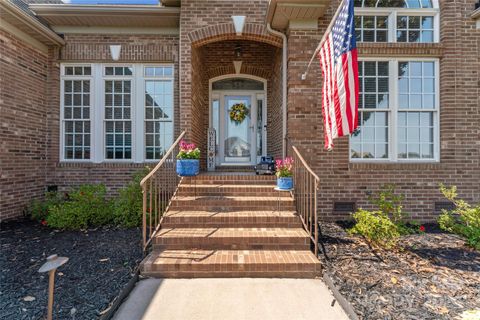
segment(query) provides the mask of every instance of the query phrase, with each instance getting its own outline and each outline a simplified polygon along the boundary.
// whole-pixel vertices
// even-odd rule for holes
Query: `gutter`
[[[276,30],[272,29],[270,23],[267,23],[267,31],[272,34],[281,37],[283,42],[282,51],[282,158],[285,158],[287,154],[287,140],[288,142],[287,133],[287,38],[285,34]]]
[[[56,45],[61,46],[65,45],[65,40],[58,35],[52,30],[33,17],[28,14],[14,4],[9,1],[0,1],[0,7],[2,7],[12,15],[18,19],[22,21],[32,29],[38,33],[45,37],[51,41]]]

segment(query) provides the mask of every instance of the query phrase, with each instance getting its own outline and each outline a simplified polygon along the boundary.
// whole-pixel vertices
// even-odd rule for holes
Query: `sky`
[[[61,0],[65,3],[72,4],[111,4],[142,5],[158,5],[159,1],[160,0]]]

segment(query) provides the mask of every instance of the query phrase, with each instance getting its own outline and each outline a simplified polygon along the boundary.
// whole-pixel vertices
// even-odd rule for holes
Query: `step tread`
[[[159,232],[156,238],[279,238],[286,237],[291,238],[295,237],[304,238],[308,238],[309,236],[304,229],[300,228],[162,228]]]
[[[256,184],[228,184],[220,183],[204,184],[200,183],[196,184],[186,183],[182,183],[181,185],[180,183],[180,188],[196,188],[227,188],[231,189],[238,188],[243,188],[245,189],[250,188],[263,189],[268,188],[272,188],[272,191],[276,186],[276,184],[267,185],[267,184],[260,185]]]
[[[215,265],[238,264],[248,265],[275,264],[285,265],[288,264],[296,265],[298,267],[302,264],[307,264],[320,266],[320,261],[315,257],[311,251],[307,250],[206,250],[197,249],[193,250],[170,250],[154,251],[144,260],[144,264],[153,267],[161,265],[188,265],[192,266],[199,265],[207,265],[211,264]]]
[[[209,211],[181,210],[168,210],[164,215],[164,217],[199,218],[224,219],[222,218],[253,218],[262,217],[287,218],[297,218],[298,216],[295,211],[291,210],[279,211],[272,210],[246,211]]]

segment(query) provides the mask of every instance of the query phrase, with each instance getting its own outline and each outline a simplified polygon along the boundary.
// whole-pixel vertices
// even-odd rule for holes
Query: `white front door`
[[[210,115],[209,127],[215,129],[216,135],[215,162],[216,166],[223,165],[252,165],[258,163],[260,157],[266,155],[266,115],[267,109],[266,100],[266,83],[255,79],[241,78],[223,78],[219,80],[212,79],[210,82]],[[232,107],[236,105],[241,105],[246,110],[244,119],[237,121],[231,118]]]
[[[256,114],[256,106],[251,95],[223,95],[223,121],[224,131],[220,141],[223,146],[223,159],[222,163],[229,164],[252,164],[255,160],[256,143],[254,126]],[[231,118],[232,107],[236,105],[239,106],[244,106],[246,112],[244,112],[245,118],[241,121],[236,121]]]

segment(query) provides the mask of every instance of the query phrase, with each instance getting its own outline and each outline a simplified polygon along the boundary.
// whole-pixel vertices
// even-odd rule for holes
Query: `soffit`
[[[102,5],[54,5],[39,4],[29,6],[36,14],[47,22],[52,26],[112,27],[131,27],[160,28],[164,27],[169,28],[175,28],[179,26],[180,8],[174,7],[152,6],[130,6],[124,5],[120,6]]]
[[[288,29],[289,21],[294,20],[305,21],[315,19],[315,20],[323,16],[331,2],[331,0],[270,0],[267,15],[267,23],[271,24],[272,28],[282,30]]]

